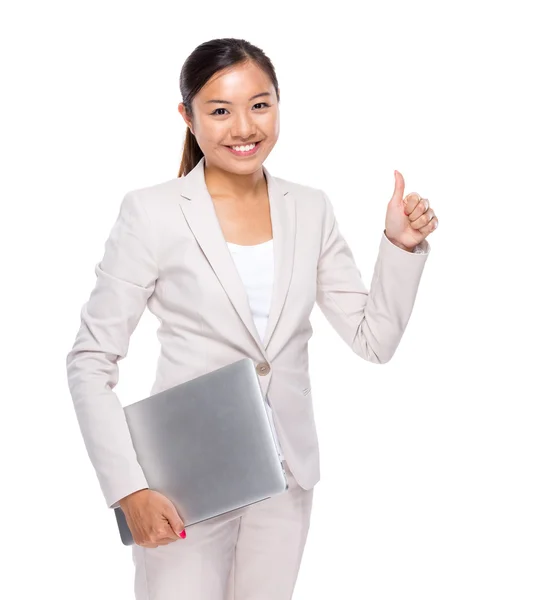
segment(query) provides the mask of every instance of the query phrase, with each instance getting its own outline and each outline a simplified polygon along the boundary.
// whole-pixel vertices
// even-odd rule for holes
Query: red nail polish
[[[179,534],[182,539],[185,539],[186,537],[186,533],[184,529],[180,534]]]

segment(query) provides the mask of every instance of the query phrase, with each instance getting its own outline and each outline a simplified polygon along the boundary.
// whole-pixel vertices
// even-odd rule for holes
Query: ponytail
[[[182,158],[178,174],[178,178],[188,174],[193,169],[203,156],[203,153],[197,141],[190,128],[186,126],[186,132]]]

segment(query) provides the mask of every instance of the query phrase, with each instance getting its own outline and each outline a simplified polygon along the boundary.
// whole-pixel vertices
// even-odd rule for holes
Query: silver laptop
[[[175,506],[186,527],[206,520],[220,517],[284,492],[288,489],[288,482],[265,406],[265,402],[253,361],[247,357],[124,407],[125,414],[137,456],[150,488],[164,494]],[[122,509],[119,507],[114,509],[122,541],[126,546],[134,543]]]

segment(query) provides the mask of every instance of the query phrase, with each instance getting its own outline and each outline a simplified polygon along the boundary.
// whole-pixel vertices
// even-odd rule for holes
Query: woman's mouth
[[[255,154],[258,150],[260,146],[260,141],[252,144],[229,146],[225,146],[230,152],[236,156],[242,157],[245,156],[251,156]]]

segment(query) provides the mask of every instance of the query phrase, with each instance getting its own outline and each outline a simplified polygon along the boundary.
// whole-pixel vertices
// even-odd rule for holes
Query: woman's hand
[[[119,503],[124,513],[135,544],[149,548],[154,548],[177,541],[179,537],[185,538],[185,531],[184,524],[172,502],[165,496],[157,491],[146,488],[133,493],[123,498]]]
[[[416,192],[409,193],[404,200],[404,179],[400,172],[395,171],[395,189],[387,208],[385,224],[385,234],[391,242],[405,250],[412,251],[416,245],[420,244],[438,225],[438,219],[430,206],[427,198],[423,198]]]

